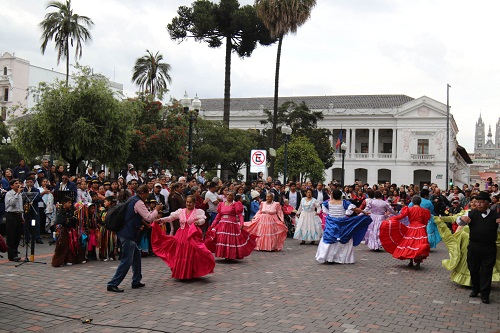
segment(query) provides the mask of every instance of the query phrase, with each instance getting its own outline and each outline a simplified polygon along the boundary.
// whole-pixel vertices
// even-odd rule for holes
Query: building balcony
[[[0,75],[0,86],[11,85],[11,80],[10,82],[11,76],[9,75]]]
[[[389,160],[393,158],[393,154],[391,153],[379,153],[375,154],[367,153],[356,153],[350,154],[346,152],[346,156],[345,157],[346,159],[361,160]],[[335,153],[334,156],[336,160],[341,160],[343,154],[339,153]]]
[[[435,155],[431,154],[411,154],[411,163],[414,164],[433,164],[435,160]]]

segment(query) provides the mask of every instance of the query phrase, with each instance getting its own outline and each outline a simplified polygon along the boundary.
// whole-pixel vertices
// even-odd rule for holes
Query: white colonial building
[[[322,111],[325,119],[318,123],[318,127],[332,130],[332,142],[334,146],[341,130],[343,140],[347,145],[345,157],[345,183],[350,184],[358,180],[371,184],[386,182],[401,184],[414,184],[435,183],[442,188],[446,188],[446,130],[447,108],[445,104],[424,96],[416,99],[405,95],[354,95],[350,96],[324,96],[280,97],[279,106],[287,101],[304,102],[313,111]],[[265,117],[263,109],[272,110],[273,98],[231,98],[230,128],[263,129],[261,122]],[[469,184],[469,164],[472,163],[465,149],[458,144],[457,139],[458,127],[450,114],[449,159],[449,176],[455,185]],[[200,116],[212,120],[222,120],[223,99],[205,99]],[[325,170],[326,181],[341,180],[341,156],[340,152],[335,155],[336,160],[332,168]],[[258,150],[267,147],[254,147]]]
[[[3,120],[11,120],[23,115],[22,111],[19,107],[31,109],[38,101],[39,96],[29,92],[28,88],[33,87],[37,88],[41,82],[52,83],[58,80],[65,81],[66,77],[65,73],[58,72],[51,69],[47,69],[33,65],[27,60],[22,59],[12,54],[5,52],[0,58],[0,114]],[[109,85],[114,92],[123,92],[123,84],[109,81]],[[71,75],[69,80],[72,81]]]

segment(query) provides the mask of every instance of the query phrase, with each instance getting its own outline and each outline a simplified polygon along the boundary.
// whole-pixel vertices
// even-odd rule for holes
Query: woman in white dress
[[[329,262],[330,263],[351,264],[355,262],[353,247],[358,245],[363,239],[369,225],[372,221],[368,214],[346,200],[341,200],[342,192],[339,190],[334,190],[330,201],[323,203],[323,212],[327,214],[325,230],[318,247],[316,255],[316,260],[321,263]],[[348,218],[353,212],[365,214]]]
[[[299,209],[297,213],[298,215],[300,214],[299,218],[297,219],[297,223],[293,239],[300,239],[301,241],[300,245],[304,245],[306,241],[310,241],[310,244],[315,244],[315,242],[320,240],[323,233],[321,222],[319,215],[320,203],[316,199],[312,197],[313,194],[312,189],[306,189],[306,197],[302,198]]]

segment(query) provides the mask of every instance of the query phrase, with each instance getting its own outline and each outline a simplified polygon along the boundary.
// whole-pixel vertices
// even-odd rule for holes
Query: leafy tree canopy
[[[287,161],[287,168],[288,178],[302,182],[310,178],[314,182],[322,181],[323,182],[325,178],[324,175],[325,166],[319,157],[314,146],[306,136],[297,136],[288,144]],[[277,150],[276,163],[276,169],[280,170],[280,173],[283,173],[284,159],[284,144]]]
[[[226,166],[233,174],[237,174],[242,167],[250,163],[250,150],[260,148],[259,143],[262,139],[258,132],[250,130],[234,129],[228,129],[219,122],[206,120],[198,118],[195,130],[193,156],[193,164],[198,166],[200,170],[214,170],[218,169],[220,165]]]
[[[193,37],[195,41],[207,43],[210,48],[218,48],[225,42],[226,51],[225,56],[224,108],[223,123],[229,127],[230,103],[230,93],[231,53],[235,52],[241,57],[249,57],[258,43],[262,45],[269,45],[275,42],[257,15],[255,8],[250,5],[240,7],[238,0],[221,0],[218,4],[207,0],[198,0],[193,2],[191,7],[181,6],[177,10],[178,15],[167,26],[171,39],[180,42]]]
[[[137,120],[132,137],[132,148],[129,156],[127,160],[139,168],[145,169],[152,166],[154,162],[159,162],[161,166],[176,173],[181,173],[186,169],[188,154],[186,147],[188,119],[178,102],[174,101],[172,105],[164,106],[158,101],[154,101],[151,95],[148,96],[140,95],[138,99],[140,106],[138,110]]]
[[[29,119],[22,120],[17,123],[14,141],[22,154],[28,157],[38,156],[43,153],[51,152],[61,157],[70,164],[70,171],[74,173],[78,164],[84,160],[95,160],[114,166],[124,163],[129,153],[132,131],[135,119],[137,103],[133,101],[121,101],[115,97],[107,79],[100,75],[92,75],[89,67],[76,67],[80,71],[75,77],[75,84],[68,86],[59,81],[49,85],[45,84],[40,86],[39,93],[41,97]]]
[[[333,165],[334,159],[334,150],[330,138],[331,132],[327,129],[317,128],[317,122],[324,119],[322,111],[311,111],[303,101],[299,104],[289,101],[282,104],[278,109],[277,128],[286,125],[290,126],[293,130],[292,137],[299,136],[305,136],[314,144],[316,152],[324,164],[325,168],[329,168]],[[267,127],[263,133],[267,138],[271,138],[271,134],[273,119],[273,113],[269,110],[263,110],[268,118],[260,122]],[[278,144],[282,145],[284,137],[280,135]],[[267,146],[270,146],[270,141],[268,141]]]

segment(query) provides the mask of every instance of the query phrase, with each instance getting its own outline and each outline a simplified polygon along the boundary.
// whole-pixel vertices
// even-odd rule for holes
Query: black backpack
[[[123,202],[118,204],[110,208],[107,213],[105,219],[105,228],[111,231],[116,232],[120,230],[125,226],[126,222],[125,217],[127,208],[129,203],[135,199],[132,197]]]

